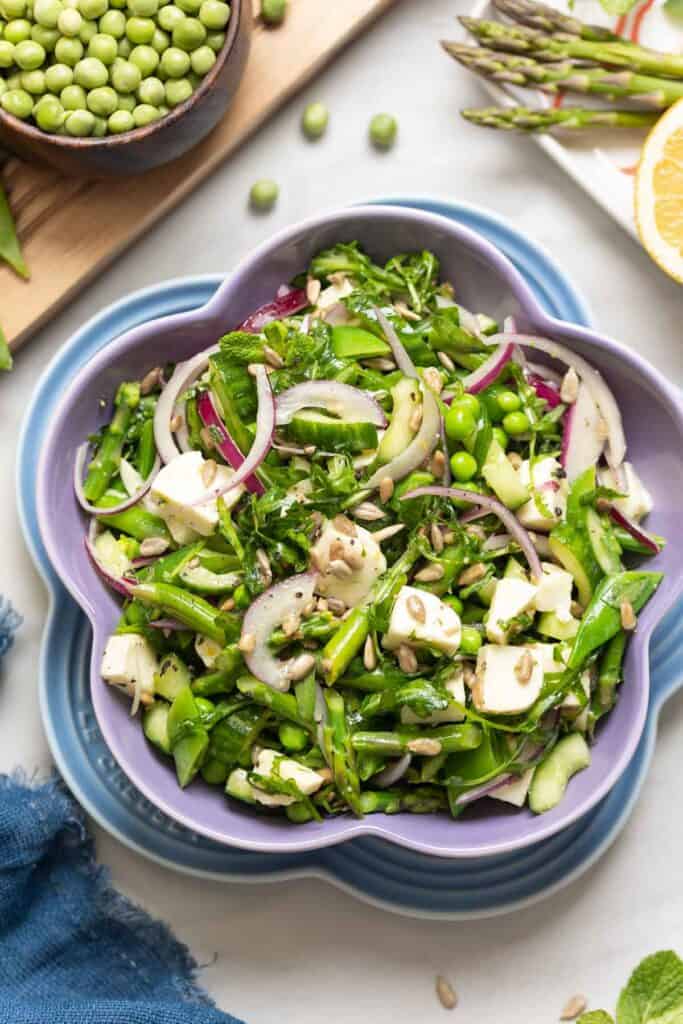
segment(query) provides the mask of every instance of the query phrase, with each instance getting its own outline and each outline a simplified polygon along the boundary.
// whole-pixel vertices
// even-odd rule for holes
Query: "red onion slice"
[[[498,789],[508,784],[513,778],[512,774],[508,773],[499,776],[494,779],[466,791],[460,794],[455,801],[457,806],[466,806],[488,795]]]
[[[137,491],[116,505],[105,508],[101,508],[92,504],[86,499],[83,488],[83,473],[89,450],[89,442],[84,442],[77,450],[74,466],[74,490],[78,501],[83,510],[92,516],[103,517],[115,515],[131,507],[141,500],[149,490],[160,468],[160,461],[157,455],[151,473]]]
[[[408,377],[415,379],[420,379],[416,368],[393,326],[386,316],[379,308],[375,307],[375,311],[378,321],[386,340],[390,347],[398,368]]]
[[[128,580],[124,577],[117,577],[111,574],[105,567],[100,560],[93,542],[89,536],[85,536],[84,541],[87,553],[98,573],[107,585],[117,592],[127,597],[131,596],[131,589],[137,581],[134,579]]]
[[[232,439],[217,409],[211,391],[204,391],[199,396],[197,402],[197,411],[203,423],[211,432],[212,438],[217,449],[229,465],[237,471],[244,462],[245,457]],[[260,495],[264,494],[264,487],[255,475],[250,475],[245,481],[245,485],[250,492]]]
[[[411,764],[412,758],[412,754],[406,754],[401,757],[393,761],[378,773],[372,777],[372,784],[380,788],[388,788],[394,785],[402,779]]]
[[[519,545],[528,562],[533,580],[540,581],[542,577],[542,569],[540,560],[528,533],[521,525],[512,512],[496,499],[489,496],[455,487],[444,487],[433,485],[415,489],[402,496],[401,501],[423,496],[433,496],[455,500],[463,501],[469,504],[480,506],[497,515],[506,528],[508,532]]]
[[[560,462],[565,470],[570,484],[586,470],[598,464],[604,448],[604,440],[601,435],[602,419],[597,405],[588,387],[582,382],[579,387],[576,401],[568,407],[564,420]]]
[[[309,303],[305,291],[301,289],[291,289],[281,295],[282,285],[274,300],[260,307],[248,316],[235,330],[251,333],[258,333],[270,322],[292,316],[304,309]]]
[[[605,422],[608,434],[606,453],[608,463],[613,470],[622,464],[626,451],[626,443],[620,411],[613,394],[600,374],[583,358],[564,345],[549,339],[529,335],[513,333],[502,333],[486,339],[487,344],[498,344],[508,342],[541,351],[573,368],[587,387]]]
[[[550,409],[556,408],[562,401],[559,391],[549,382],[545,380],[536,373],[531,373],[528,379],[529,384],[533,387],[538,397],[546,401]]]
[[[219,351],[219,346],[215,345],[184,362],[177,364],[171,378],[159,397],[154,418],[154,433],[157,450],[162,460],[166,464],[176,457],[180,452],[172,435],[170,427],[171,420],[176,413],[176,408],[180,396],[201,374],[208,364],[210,356]]]
[[[530,375],[537,377],[541,381],[552,385],[558,392],[562,382],[562,375],[549,367],[539,363],[528,361],[527,368]]]
[[[440,440],[441,415],[436,399],[427,387],[420,383],[423,400],[423,415],[419,430],[411,442],[400,454],[378,469],[370,478],[365,486],[371,489],[378,487],[382,479],[388,477],[395,481],[401,480],[430,456]]]
[[[386,417],[380,405],[366,392],[344,383],[333,380],[318,379],[293,386],[278,395],[275,402],[276,410],[276,422],[277,426],[289,423],[295,414],[302,409],[323,409],[332,415],[349,422],[369,422],[381,428],[386,426]]]
[[[622,513],[616,506],[612,504],[609,509],[609,514],[612,520],[620,526],[639,542],[648,548],[654,554],[660,553],[661,549],[655,538],[634,521]]]
[[[197,505],[212,501],[237,487],[248,479],[262,463],[270,449],[275,428],[275,403],[266,368],[261,364],[256,364],[254,370],[256,381],[258,406],[255,437],[251,449],[228,481],[210,489],[199,499],[191,504]]]
[[[170,618],[164,618],[149,622],[149,626],[156,629],[174,631],[190,631],[190,627],[176,619]]]
[[[280,626],[285,617],[292,615],[301,615],[313,597],[317,573],[304,573],[292,577],[267,589],[251,604],[244,617],[242,629],[242,639],[254,637],[254,649],[243,654],[250,672],[257,678],[275,690],[286,692],[292,683],[289,672],[295,659],[279,660],[269,648],[268,642],[274,629]]]
[[[493,354],[479,367],[464,378],[462,382],[466,391],[472,394],[477,394],[492,384],[497,378],[505,366],[513,359],[515,346],[511,343],[501,343]]]

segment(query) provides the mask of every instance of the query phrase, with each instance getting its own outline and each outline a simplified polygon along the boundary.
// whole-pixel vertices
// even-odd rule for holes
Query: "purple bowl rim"
[[[434,226],[456,236],[486,263],[492,264],[540,333],[565,336],[569,333],[622,361],[652,386],[683,433],[683,397],[654,366],[621,343],[594,330],[569,323],[545,313],[519,271],[498,248],[475,231],[438,214],[396,205],[357,205],[327,211],[285,227],[253,249],[226,278],[214,294],[202,307],[145,321],[106,343],[78,372],[55,406],[44,436],[36,474],[37,506],[40,534],[55,572],[89,619],[94,635],[98,632],[98,620],[88,598],[60,568],[60,557],[44,524],[48,521],[45,461],[63,411],[74,393],[82,390],[118,350],[143,344],[148,332],[157,332],[161,324],[210,317],[220,308],[224,293],[238,290],[240,280],[251,272],[265,256],[302,234],[336,221],[366,217],[376,220],[400,218]],[[649,640],[655,626],[683,592],[683,576],[676,581],[667,598],[654,601],[639,618],[639,628],[633,639],[636,659],[635,671],[643,676],[642,698],[626,742],[611,768],[588,797],[558,819],[519,839],[487,844],[476,849],[444,847],[394,834],[388,825],[366,819],[334,818],[341,828],[333,834],[305,839],[301,826],[289,826],[300,839],[251,841],[198,825],[156,794],[126,761],[113,753],[108,725],[98,711],[98,701],[93,693],[93,704],[102,735],[123,771],[152,803],[187,828],[222,844],[258,852],[275,853],[304,852],[334,846],[361,836],[373,836],[417,852],[450,859],[477,856],[485,857],[516,851],[550,838],[584,816],[610,791],[628,765],[643,732],[649,701]],[[91,663],[91,678],[97,669]]]

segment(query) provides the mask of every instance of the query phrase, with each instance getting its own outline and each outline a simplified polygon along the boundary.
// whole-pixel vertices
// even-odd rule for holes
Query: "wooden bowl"
[[[96,178],[137,174],[169,162],[182,155],[202,140],[216,125],[230,104],[239,86],[248,56],[252,26],[252,6],[250,0],[231,0],[231,15],[228,23],[225,43],[214,65],[191,97],[160,120],[126,133],[98,138],[73,138],[68,136],[48,134],[0,109],[0,146],[29,162],[39,161],[50,165],[65,174]]]

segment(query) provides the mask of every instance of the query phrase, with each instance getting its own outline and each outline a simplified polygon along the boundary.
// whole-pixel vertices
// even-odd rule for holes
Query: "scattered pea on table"
[[[263,212],[270,210],[276,203],[279,193],[279,189],[276,183],[270,179],[262,179],[254,183],[250,191],[250,204],[252,208],[258,211]]]
[[[261,7],[261,16],[264,22],[269,25],[278,25],[282,23],[285,17],[287,8],[287,4],[286,0],[262,0]]]
[[[398,130],[398,124],[396,120],[392,115],[385,113],[379,113],[372,118],[369,128],[369,135],[372,142],[375,147],[383,149],[389,149],[394,145]]]
[[[326,131],[329,121],[329,112],[326,106],[320,102],[311,102],[305,108],[302,117],[302,129],[307,138],[314,140],[320,138]]]

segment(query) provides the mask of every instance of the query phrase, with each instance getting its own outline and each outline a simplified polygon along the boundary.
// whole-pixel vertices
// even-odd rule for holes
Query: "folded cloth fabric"
[[[21,623],[21,617],[14,609],[8,599],[0,595],[0,659],[7,652],[13,643],[15,631]]]

